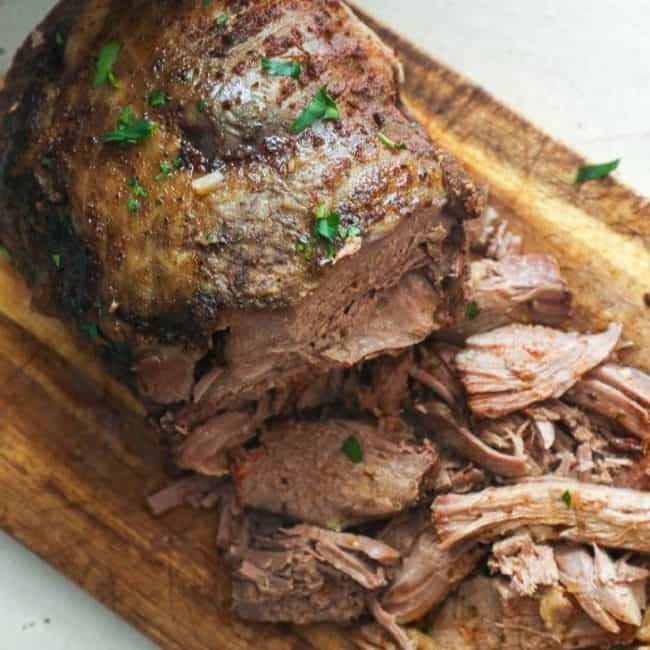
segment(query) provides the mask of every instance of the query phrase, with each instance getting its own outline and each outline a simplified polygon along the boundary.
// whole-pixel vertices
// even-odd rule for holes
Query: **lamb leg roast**
[[[247,0],[181,1],[63,0],[18,52],[0,100],[0,239],[33,288],[35,305],[75,323],[88,334],[171,433],[182,466],[218,475],[226,471],[222,453],[249,438],[266,418],[285,412],[298,394],[324,373],[414,345],[445,325],[462,302],[466,268],[463,220],[481,215],[485,198],[449,155],[434,146],[400,103],[401,67],[395,55],[340,2]]]

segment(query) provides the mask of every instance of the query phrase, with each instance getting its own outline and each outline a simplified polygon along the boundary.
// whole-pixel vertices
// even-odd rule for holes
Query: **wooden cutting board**
[[[60,323],[31,311],[29,291],[8,263],[0,262],[0,527],[63,572],[166,649],[201,650],[280,650],[352,648],[343,631],[326,626],[297,629],[244,624],[229,613],[229,583],[214,550],[215,514],[182,509],[156,521],[144,508],[144,496],[165,484],[162,459],[139,404],[99,367],[90,348],[81,347]],[[400,54],[406,70],[405,98],[417,119],[426,126],[435,141],[452,151],[476,178],[490,185],[494,205],[511,215],[516,229],[527,237],[528,249],[556,254],[576,296],[578,324],[599,328],[614,318],[624,323],[626,335],[639,346],[629,352],[629,361],[650,369],[650,309],[644,305],[643,294],[650,290],[650,203],[611,179],[577,186],[572,183],[582,160],[481,90],[378,24],[363,17]]]

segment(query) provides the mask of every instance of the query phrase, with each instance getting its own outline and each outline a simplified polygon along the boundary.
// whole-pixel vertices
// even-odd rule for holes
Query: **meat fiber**
[[[622,329],[620,325],[613,324],[603,333],[591,335],[564,332],[540,326],[513,325],[471,337],[467,341],[466,347],[455,359],[468,395],[468,404],[473,413],[480,417],[496,418],[519,410],[535,402],[554,397],[560,397],[588,372],[608,358],[618,342]]]
[[[645,553],[650,552],[650,494],[629,489],[608,487],[574,481],[549,478],[545,480],[532,480],[510,486],[486,489],[480,492],[463,495],[450,494],[437,497],[432,507],[432,520],[443,550],[470,539],[493,540],[506,532],[526,528],[548,527],[546,537],[597,544],[605,547],[627,549]]]
[[[571,311],[572,295],[561,275],[556,259],[543,255],[509,255],[498,260],[483,259],[471,263],[468,287],[468,299],[470,307],[466,308],[465,318],[453,329],[454,335],[469,336],[479,332],[488,331],[512,322],[532,323],[558,327],[566,321]]]
[[[325,372],[411,346],[450,321],[464,299],[465,253],[463,221],[481,215],[486,200],[449,155],[436,147],[405,111],[400,97],[401,67],[394,54],[339,0],[172,2],[127,3],[116,0],[62,0],[39,28],[40,39],[29,39],[17,54],[0,98],[0,240],[34,290],[35,304],[76,324],[97,326],[96,344],[157,415],[166,406],[165,430],[190,437],[200,427],[200,444],[191,442],[177,449],[182,466],[219,474],[224,462],[212,452],[221,444],[221,427],[211,443],[204,425],[216,416],[265,406],[266,417],[280,414],[286,404],[273,399],[277,391],[299,390]],[[275,75],[263,66],[264,59],[294,64],[295,75]],[[105,45],[118,50],[110,72],[96,64]],[[312,105],[330,107],[309,120],[303,119]]]
[[[607,417],[640,438],[646,441],[650,440],[650,376],[637,369],[610,363],[601,366],[592,371],[567,392],[566,400]]]
[[[381,599],[381,606],[400,623],[409,623],[421,618],[438,605],[474,570],[486,552],[484,548],[472,541],[451,550],[443,551],[439,545],[425,509],[414,513],[405,513],[399,518],[393,521],[380,536],[382,540],[398,550],[403,558],[401,566],[393,574],[390,580],[390,586]]]
[[[386,585],[385,567],[394,566],[400,559],[399,553],[382,542],[361,536],[342,534],[302,525],[264,535],[254,534],[247,544],[233,548],[229,554],[234,567],[233,599],[235,610],[240,616],[258,621],[308,623],[324,621],[348,622],[357,618],[365,611],[367,594]]]
[[[274,425],[260,437],[260,447],[241,454],[232,472],[241,502],[246,506],[266,510],[333,529],[341,529],[370,520],[389,517],[417,504],[432,483],[437,457],[431,446],[416,443],[411,432],[402,425],[395,431],[375,425],[353,420],[327,420],[319,423],[295,422]],[[360,456],[351,458],[345,452],[346,444],[358,446]]]

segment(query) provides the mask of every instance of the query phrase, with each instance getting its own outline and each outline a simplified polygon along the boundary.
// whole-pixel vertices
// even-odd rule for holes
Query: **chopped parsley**
[[[128,185],[133,189],[133,193],[135,197],[147,197],[148,193],[144,189],[139,183],[135,176],[128,179]]]
[[[227,14],[223,13],[216,18],[215,23],[215,29],[219,31],[220,31],[226,26],[228,22],[228,18]]]
[[[41,166],[45,169],[49,169],[51,166],[51,162],[52,162],[50,158],[43,156],[40,161]]]
[[[201,99],[197,103],[197,108],[199,112],[203,113],[207,110],[207,105],[206,101]]]
[[[149,94],[148,101],[150,107],[155,108],[161,108],[165,106],[167,99],[164,93],[160,89],[155,89]]]
[[[350,461],[354,464],[358,464],[362,462],[363,458],[363,453],[361,445],[358,439],[354,436],[349,436],[342,444],[341,450]]]
[[[61,267],[62,258],[60,254],[52,254],[52,259],[57,269],[60,269]]]
[[[65,40],[63,35],[62,34],[62,33],[57,31],[55,34],[55,43],[58,47],[63,48],[65,44]]]
[[[165,161],[160,162],[159,165],[160,173],[155,176],[155,180],[159,182],[172,175],[173,172],[181,168],[183,163],[181,158],[177,157],[172,163]]]
[[[96,339],[100,337],[100,332],[97,324],[84,322],[83,321],[79,323],[79,330],[91,339]]]
[[[94,79],[94,86],[97,87],[108,84],[116,88],[117,82],[113,69],[118,57],[121,46],[115,40],[104,45],[101,49],[96,63]]]
[[[208,7],[211,5],[212,1],[213,0],[202,0],[203,7]]]
[[[103,141],[109,143],[136,144],[148,138],[155,132],[158,127],[157,123],[144,117],[136,118],[129,106],[121,111],[118,123],[118,128],[105,134],[102,138]]]
[[[318,207],[315,215],[314,236],[302,237],[296,241],[296,252],[307,252],[311,247],[320,242],[325,242],[327,249],[327,256],[331,261],[335,256],[335,251],[334,244],[336,239],[346,240],[346,239],[359,236],[362,232],[357,226],[351,225],[346,227],[341,225],[341,217],[338,212],[328,211],[325,202]]]
[[[604,178],[608,176],[619,167],[620,159],[618,159],[613,161],[601,164],[587,165],[580,167],[577,173],[575,183],[580,184],[590,180],[595,180]]]
[[[384,134],[378,131],[377,137],[386,147],[397,150],[408,150],[408,146],[403,143],[398,143],[394,141],[389,138]]]
[[[11,255],[9,251],[4,245],[0,244],[0,259],[4,259],[8,262],[11,262],[12,259]]]
[[[139,200],[133,197],[128,201],[127,206],[128,212],[131,214],[139,210],[140,205]]]
[[[291,129],[294,133],[299,133],[320,120],[336,120],[340,119],[340,114],[334,100],[329,94],[325,85],[315,95],[308,106],[303,110],[292,124]]]
[[[465,312],[466,316],[469,320],[473,320],[477,318],[481,311],[480,307],[476,301],[472,301],[467,304]]]
[[[276,60],[274,60],[263,58],[261,62],[262,67],[270,76],[298,78],[303,70],[300,62]]]
[[[569,490],[565,490],[562,495],[561,498],[567,509],[570,509],[572,505],[572,496]]]

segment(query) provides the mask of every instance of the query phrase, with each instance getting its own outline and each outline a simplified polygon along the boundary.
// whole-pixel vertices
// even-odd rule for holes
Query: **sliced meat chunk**
[[[402,563],[391,578],[389,587],[381,599],[381,607],[400,624],[412,622],[421,618],[438,605],[473,571],[486,553],[486,549],[473,541],[468,542],[450,550],[443,551],[440,547],[427,512],[423,509],[413,513],[405,513],[390,524],[380,536],[382,540],[399,550],[403,557]]]
[[[468,394],[468,403],[473,413],[480,417],[495,418],[515,412],[535,402],[554,397],[560,397],[588,372],[606,360],[615,348],[621,333],[621,325],[613,324],[603,333],[591,335],[564,332],[540,326],[512,325],[471,337],[467,341],[465,349],[456,356],[456,363]]]
[[[368,594],[387,584],[384,567],[395,565],[399,560],[399,553],[382,542],[365,537],[336,533],[304,525],[288,529],[279,529],[269,534],[254,534],[247,544],[234,547],[229,555],[233,567],[233,598],[235,611],[245,619],[270,622],[289,622],[302,624],[326,621],[346,623],[356,619],[365,611]]]
[[[466,336],[490,330],[512,322],[532,323],[559,327],[571,313],[572,295],[562,277],[556,259],[545,255],[509,255],[497,261],[486,259],[476,261],[471,264],[468,286],[468,301],[475,306],[460,322],[453,332]]]
[[[604,630],[585,615],[560,587],[549,589],[539,598],[524,597],[516,593],[504,579],[478,576],[465,582],[456,593],[449,598],[432,621],[429,631],[434,650],[576,650],[582,648],[610,648],[616,645],[630,643],[634,638],[634,629],[630,628],[620,635],[614,635]]]
[[[542,588],[556,584],[560,578],[552,546],[545,544],[536,544],[528,533],[521,533],[505,539],[494,544],[492,550],[493,555],[488,564],[492,570],[511,579],[511,585],[515,593],[522,596],[534,596],[540,592]]]
[[[650,494],[636,490],[618,488],[559,479],[540,479],[509,486],[489,488],[477,493],[462,495],[445,495],[437,497],[432,507],[432,520],[444,550],[469,539],[495,540],[504,532],[525,528],[549,527],[545,534],[549,537],[579,542],[594,543],[605,547],[627,549],[640,552],[650,552]]]
[[[233,467],[233,475],[241,502],[248,507],[259,508],[333,529],[339,529],[370,520],[388,517],[418,503],[432,481],[437,459],[435,451],[426,444],[417,444],[409,431],[401,424],[396,432],[383,427],[353,420],[328,420],[321,422],[292,422],[276,424],[261,436],[259,448],[242,453]],[[349,456],[345,450],[348,444],[361,453],[359,457]]]
[[[650,375],[631,367],[624,367],[616,364],[608,363],[597,368],[588,374],[566,393],[565,400],[600,414],[613,420],[623,427],[643,440],[650,440]]]

